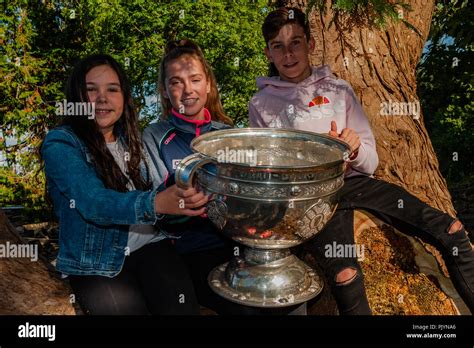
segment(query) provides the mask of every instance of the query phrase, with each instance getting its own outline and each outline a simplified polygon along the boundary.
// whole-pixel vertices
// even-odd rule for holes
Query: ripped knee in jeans
[[[336,285],[341,286],[347,285],[351,283],[357,278],[358,272],[355,268],[349,267],[347,267],[341,271],[337,274],[335,279],[336,283]]]
[[[447,230],[448,234],[453,234],[462,231],[464,227],[460,220],[459,219],[455,219],[450,225]]]

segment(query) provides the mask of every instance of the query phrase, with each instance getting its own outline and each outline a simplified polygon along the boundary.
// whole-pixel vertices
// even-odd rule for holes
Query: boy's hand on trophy
[[[339,134],[337,132],[337,125],[335,121],[331,121],[331,128],[328,134],[328,135],[332,137],[339,138]]]
[[[352,160],[356,158],[358,153],[359,148],[361,144],[359,135],[352,129],[348,128],[344,128],[339,138],[347,143],[351,146],[352,153],[349,159]]]
[[[203,215],[207,209],[203,206],[208,202],[208,198],[203,192],[198,192],[195,188],[183,189],[179,188],[177,185],[173,185],[165,190],[157,194],[155,198],[155,211],[159,214],[179,215],[196,216]]]
[[[357,157],[359,148],[361,144],[359,135],[351,128],[344,128],[340,134],[337,133],[337,125],[335,121],[331,121],[331,129],[328,134],[329,135],[339,139],[346,142],[351,148],[352,152],[351,156],[349,158],[351,161]]]

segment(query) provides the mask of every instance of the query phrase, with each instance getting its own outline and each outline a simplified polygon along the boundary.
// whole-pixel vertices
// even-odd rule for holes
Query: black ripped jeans
[[[354,209],[361,209],[366,210],[405,234],[418,237],[424,241],[433,245],[441,252],[454,286],[470,310],[474,313],[474,252],[464,229],[451,234],[447,233],[451,226],[456,220],[445,213],[431,207],[409,193],[401,187],[365,176],[346,178],[344,185],[339,192],[340,198],[338,207],[333,217],[318,235],[307,243],[308,249],[318,261],[325,272],[338,306],[340,314],[371,314],[365,291],[361,269],[356,257],[335,257],[326,253],[328,246],[332,246],[334,242],[341,244],[354,245],[353,216]],[[343,285],[336,283],[337,274],[347,268],[354,268],[357,272],[357,276],[353,281]]]

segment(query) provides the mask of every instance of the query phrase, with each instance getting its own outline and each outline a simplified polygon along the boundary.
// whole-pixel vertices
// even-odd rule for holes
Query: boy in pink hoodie
[[[417,236],[434,245],[441,251],[454,285],[470,309],[474,314],[474,252],[461,222],[425,204],[400,187],[372,178],[378,164],[375,141],[367,118],[351,86],[345,81],[335,78],[328,66],[312,67],[309,62],[309,53],[314,49],[315,43],[304,14],[296,8],[281,8],[268,14],[262,28],[266,43],[265,54],[271,63],[270,72],[271,77],[257,79],[258,92],[252,98],[249,105],[250,126],[256,127],[292,128],[328,134],[346,142],[351,146],[352,154],[349,159],[344,185],[340,192],[340,201],[334,216],[317,236],[308,242],[309,248],[324,270],[341,315],[371,314],[364,287],[362,271],[355,255],[346,255],[334,258],[328,251],[333,245],[354,245],[353,222],[353,210],[359,208],[368,211],[407,234]]]
[[[319,68],[311,67],[310,75],[298,83],[276,77],[257,78],[257,86],[260,91],[253,97],[249,105],[250,125],[255,127],[288,128],[313,131],[319,133],[327,133],[330,129],[332,134],[337,135],[338,128],[345,129],[339,138],[348,141],[347,135],[355,138],[355,133],[360,137],[360,143],[357,149],[358,153],[353,155],[349,161],[350,165],[346,176],[352,176],[360,173],[372,176],[378,164],[378,156],[376,151],[375,140],[370,128],[367,118],[351,87],[346,81],[335,78],[328,65],[326,65]]]

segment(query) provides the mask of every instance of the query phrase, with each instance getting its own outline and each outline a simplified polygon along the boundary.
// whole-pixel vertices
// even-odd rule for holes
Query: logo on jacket
[[[319,106],[329,104],[331,103],[328,97],[324,96],[316,96],[309,102],[308,107]]]
[[[164,144],[167,145],[171,142],[172,139],[176,136],[176,132],[172,133],[165,141]]]
[[[181,161],[181,159],[172,159],[172,166],[173,170],[177,170],[176,169],[180,163]]]
[[[308,107],[308,111],[311,119],[321,119],[324,117],[329,118],[334,117],[336,112],[336,108],[338,103],[333,103],[328,97],[324,96],[316,96],[309,102]]]

